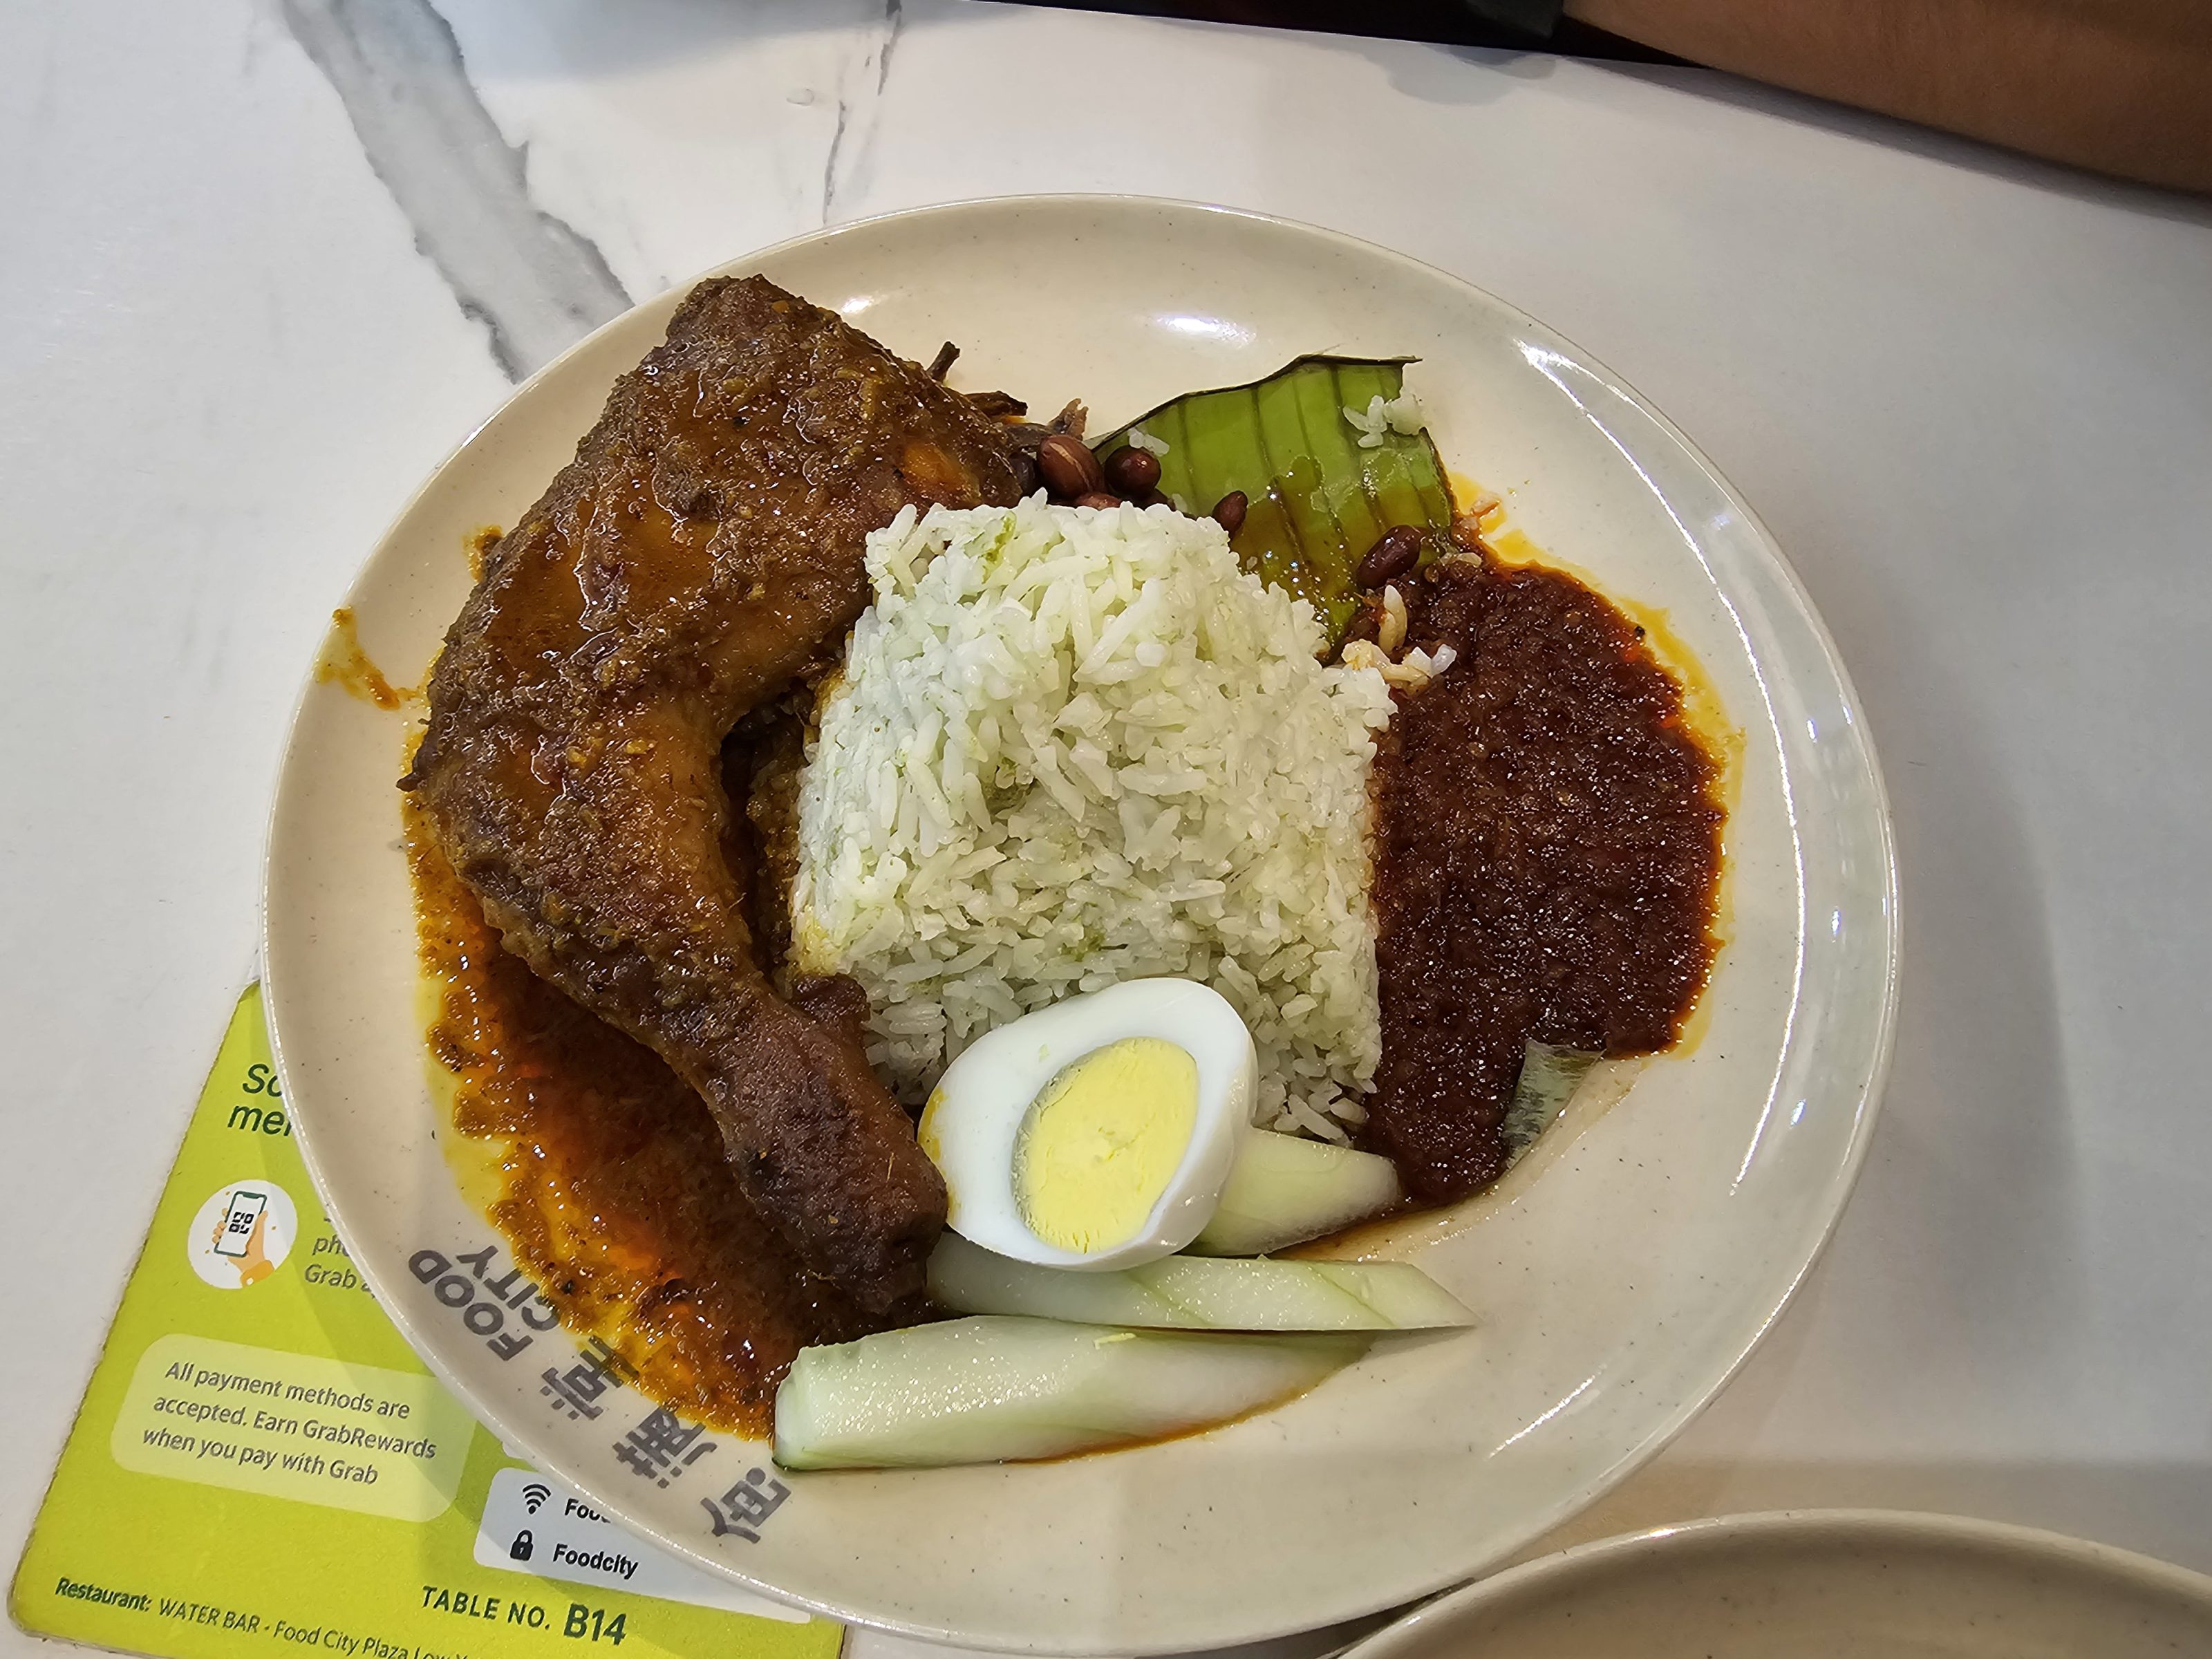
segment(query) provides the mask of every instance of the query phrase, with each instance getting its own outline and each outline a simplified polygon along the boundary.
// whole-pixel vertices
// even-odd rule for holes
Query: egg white
[[[926,1121],[935,1160],[949,1189],[949,1226],[981,1248],[1024,1261],[1071,1269],[1120,1269],[1172,1254],[1191,1243],[1212,1216],[1253,1111],[1257,1056],[1249,1034],[1233,1006],[1209,987],[1181,978],[1136,980],[1067,999],[999,1028],[973,1043],[948,1066],[934,1091]],[[1039,1238],[1023,1220],[1012,1176],[1016,1141],[1027,1109],[1056,1074],[1082,1057],[1127,1037],[1159,1037],[1182,1047],[1196,1062],[1197,1098],[1194,1130],[1176,1168],[1138,1233],[1120,1244],[1089,1253],[1068,1251]]]

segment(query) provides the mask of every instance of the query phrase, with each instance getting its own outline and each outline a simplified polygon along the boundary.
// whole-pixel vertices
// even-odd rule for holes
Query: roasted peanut
[[[1037,467],[1048,489],[1054,496],[1069,499],[1102,491],[1106,484],[1103,471],[1097,458],[1080,439],[1064,433],[1054,433],[1044,438],[1036,453]]]
[[[1109,485],[1126,497],[1138,498],[1158,485],[1161,476],[1161,467],[1158,457],[1141,448],[1126,446],[1114,451],[1103,463],[1103,475]]]
[[[1359,561],[1355,571],[1355,580],[1363,588],[1377,588],[1409,571],[1418,562],[1423,548],[1423,532],[1413,526],[1399,525],[1386,532]]]

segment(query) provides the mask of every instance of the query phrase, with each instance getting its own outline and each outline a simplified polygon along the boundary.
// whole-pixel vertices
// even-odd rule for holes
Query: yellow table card
[[[199,1102],[11,1589],[10,1612],[28,1632],[169,1659],[313,1653],[344,1659],[536,1659],[539,1656],[726,1656],[729,1659],[836,1659],[843,1629],[756,1597],[642,1542],[506,1450],[425,1369],[370,1297],[306,1177],[273,1069],[258,986],[242,996]]]

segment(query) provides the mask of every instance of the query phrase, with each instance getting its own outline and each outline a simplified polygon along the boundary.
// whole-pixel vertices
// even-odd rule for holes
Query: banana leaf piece
[[[1359,431],[1344,417],[1346,407],[1364,413],[1377,396],[1389,402],[1401,396],[1406,360],[1366,360],[1319,356],[1302,357],[1256,383],[1184,394],[1107,435],[1093,446],[1102,459],[1124,445],[1133,427],[1167,446],[1158,489],[1194,514],[1203,514],[1232,490],[1248,497],[1247,516],[1231,542],[1244,568],[1311,602],[1334,643],[1361,605],[1353,569],[1384,532],[1402,523],[1428,532],[1425,562],[1448,550],[1452,505],[1443,465],[1425,428],[1407,434],[1386,428],[1379,445],[1361,447]]]

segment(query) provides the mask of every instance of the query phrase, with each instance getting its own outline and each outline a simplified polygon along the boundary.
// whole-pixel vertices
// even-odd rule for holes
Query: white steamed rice
[[[803,971],[854,974],[874,1007],[870,1056],[910,1101],[921,1099],[947,1061],[986,1030],[1069,994],[1144,975],[1177,975],[1211,983],[1241,1011],[1258,1045],[1261,1122],[1341,1140],[1377,1062],[1379,1037],[1365,830],[1368,769],[1391,702],[1381,672],[1317,663],[1324,631],[1308,605],[1241,571],[1219,526],[1163,508],[1065,509],[1034,499],[1012,509],[907,511],[867,543],[875,602],[856,626],[842,676],[825,699],[799,796],[799,867],[793,894],[797,964]]]

